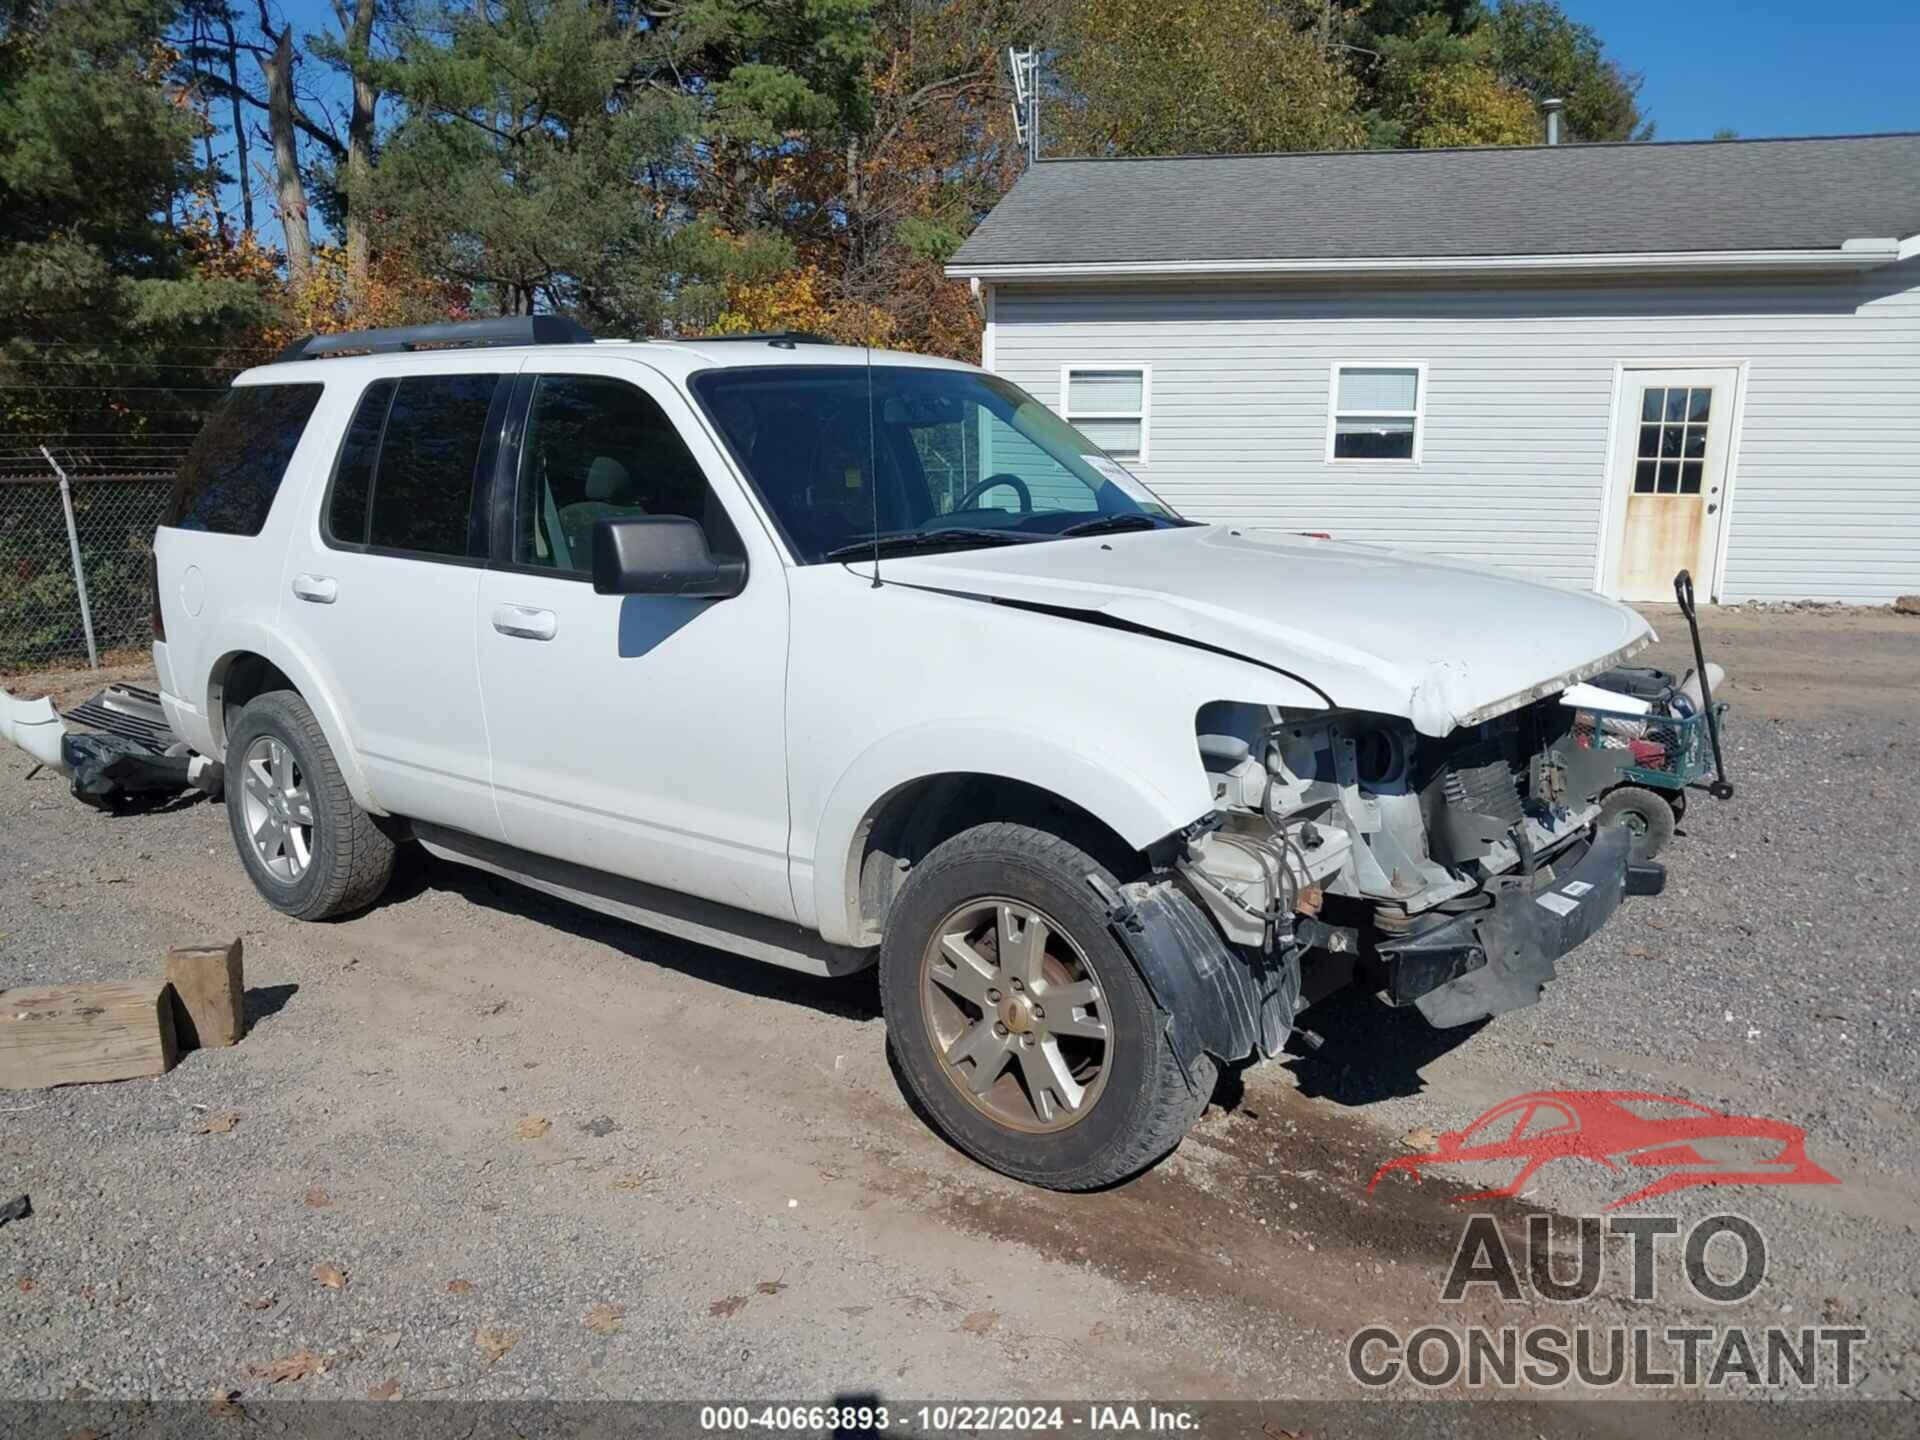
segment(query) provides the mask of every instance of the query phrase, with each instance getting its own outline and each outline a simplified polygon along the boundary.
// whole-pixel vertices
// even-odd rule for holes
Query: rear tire
[[[1091,1190],[1132,1177],[1169,1153],[1199,1117],[1211,1096],[1217,1072],[1209,1056],[1183,1071],[1167,1035],[1167,1019],[1108,926],[1105,908],[1086,879],[1091,873],[1114,885],[1110,871],[1075,845],[1030,827],[997,822],[972,828],[936,847],[910,871],[888,917],[880,958],[880,986],[890,1045],[912,1095],[946,1138],[982,1164],[1029,1183],[1062,1190]]]
[[[363,909],[383,894],[393,873],[395,842],[352,798],[321,728],[307,703],[294,691],[273,691],[249,701],[229,728],[224,774],[226,807],[236,848],[258,891],[274,908],[301,920],[318,920]]]
[[[1631,858],[1635,863],[1650,860],[1658,855],[1674,835],[1676,820],[1675,809],[1664,795],[1645,787],[1627,785],[1615,788],[1602,798],[1599,820],[1600,825],[1623,825],[1633,834]]]

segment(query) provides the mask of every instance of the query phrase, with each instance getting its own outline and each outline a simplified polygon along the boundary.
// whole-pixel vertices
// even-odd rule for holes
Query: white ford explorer
[[[1207,1103],[1219,1069],[1278,1053],[1308,1002],[1352,980],[1447,1027],[1534,1002],[1559,957],[1601,926],[1626,894],[1657,892],[1663,872],[1630,859],[1628,831],[1594,824],[1619,754],[1583,745],[1558,694],[1646,644],[1649,627],[1622,605],[1511,576],[1291,534],[1186,521],[1092,443],[1015,386],[963,363],[837,347],[800,335],[599,344],[569,321],[543,317],[312,339],[239,378],[195,445],[157,544],[156,664],[170,722],[198,750],[223,760],[227,809],[239,856],[270,905],[311,920],[370,906],[383,892],[400,842],[724,950],[837,976],[874,964],[899,1071],[949,1139],[988,1165],[1040,1185],[1084,1189],[1124,1179],[1170,1151]]]

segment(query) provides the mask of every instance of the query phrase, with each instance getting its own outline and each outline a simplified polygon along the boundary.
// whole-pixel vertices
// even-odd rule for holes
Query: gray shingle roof
[[[1828,249],[1857,237],[1904,237],[1920,233],[1920,133],[1840,138],[1133,159],[1044,161],[1027,172],[954,256],[954,270],[990,265],[1479,256]]]

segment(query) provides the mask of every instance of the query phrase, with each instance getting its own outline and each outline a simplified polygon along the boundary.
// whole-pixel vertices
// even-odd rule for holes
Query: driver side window
[[[585,576],[592,572],[592,529],[599,519],[669,515],[700,521],[716,556],[737,556],[741,549],[737,535],[692,454],[659,403],[634,386],[604,376],[539,375],[534,385],[521,453],[515,507],[513,563]]]

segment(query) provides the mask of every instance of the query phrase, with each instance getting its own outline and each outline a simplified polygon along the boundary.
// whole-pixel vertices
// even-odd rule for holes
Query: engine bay
[[[1595,798],[1618,761],[1572,743],[1573,712],[1555,698],[1542,700],[1437,740],[1420,736],[1405,720],[1353,711],[1296,713],[1230,702],[1205,706],[1198,715],[1197,742],[1217,809],[1188,841],[1178,869],[1235,943],[1270,948],[1319,915],[1354,928],[1363,947],[1371,932],[1402,933],[1430,911],[1468,906],[1497,877],[1532,872],[1590,829],[1600,810]]]

